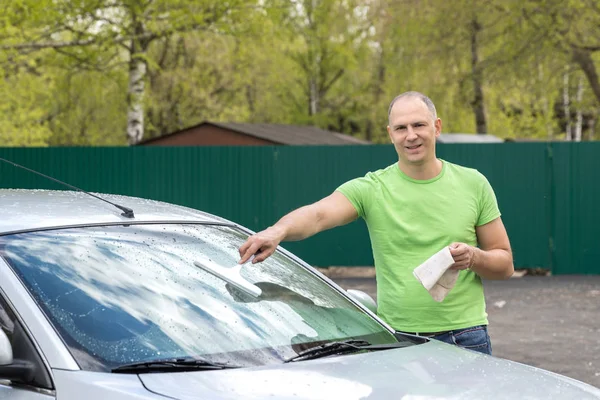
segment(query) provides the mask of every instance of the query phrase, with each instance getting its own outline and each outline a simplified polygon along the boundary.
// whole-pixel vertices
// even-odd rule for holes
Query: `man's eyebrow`
[[[394,129],[404,128],[408,125],[414,125],[412,126],[419,124],[427,124],[427,122],[423,120],[424,121],[418,121],[412,122],[408,124],[399,124],[393,125]]]

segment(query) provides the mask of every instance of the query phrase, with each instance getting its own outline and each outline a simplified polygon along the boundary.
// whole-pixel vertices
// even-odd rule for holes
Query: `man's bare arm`
[[[250,237],[239,249],[240,257],[240,263],[246,262],[251,256],[255,254],[254,263],[263,261],[271,256],[281,241],[299,241],[321,232],[353,221],[358,217],[358,213],[350,201],[342,194],[336,191],[330,195],[312,204],[297,209],[284,216],[274,225]]]
[[[476,228],[477,239],[479,243],[479,248],[468,245],[464,243],[453,243],[450,247],[450,251],[455,261],[452,269],[463,270],[469,268],[483,278],[493,280],[508,279],[514,272],[513,259],[509,239],[501,218],[497,218],[489,223]]]
[[[473,263],[471,269],[483,278],[488,279],[508,279],[514,272],[514,267],[511,247],[507,233],[501,218],[497,218],[491,222],[475,228],[480,248],[476,248]]]

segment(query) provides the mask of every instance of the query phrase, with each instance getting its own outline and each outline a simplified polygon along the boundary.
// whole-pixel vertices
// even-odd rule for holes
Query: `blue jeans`
[[[454,330],[437,336],[433,336],[432,339],[440,340],[440,341],[458,346],[467,349],[491,355],[492,353],[492,348],[490,338],[487,330],[487,326],[475,326],[468,328]]]

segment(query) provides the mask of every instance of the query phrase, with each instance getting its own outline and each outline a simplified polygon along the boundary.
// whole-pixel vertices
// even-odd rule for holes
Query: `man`
[[[436,157],[435,144],[443,124],[437,116],[435,106],[427,96],[417,92],[405,92],[390,103],[388,133],[398,155],[398,162],[385,168],[346,182],[326,198],[293,211],[282,218],[273,226],[250,237],[240,248],[241,264],[255,254],[254,262],[261,262],[272,254],[281,241],[301,240],[322,231],[351,222],[360,217],[364,218],[368,226],[376,269],[378,300],[378,315],[396,330],[430,337],[491,355],[491,345],[487,330],[488,324],[481,278],[490,279],[507,279],[514,271],[510,243],[501,218],[494,192],[486,178],[476,170],[449,163]],[[451,268],[460,271],[454,287],[442,302],[436,302],[412,274],[413,269],[447,245],[455,262]]]

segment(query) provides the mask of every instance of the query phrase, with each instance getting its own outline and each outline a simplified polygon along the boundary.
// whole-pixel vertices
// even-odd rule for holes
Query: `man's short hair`
[[[401,94],[395,97],[391,102],[388,109],[388,119],[391,114],[392,108],[396,101],[402,98],[409,97],[417,98],[424,102],[429,110],[434,120],[437,119],[437,114],[435,105],[429,97],[419,92],[415,91],[409,91]]]

